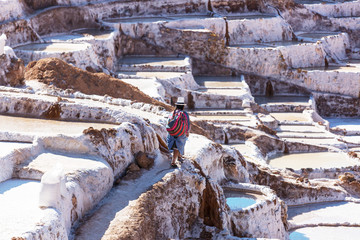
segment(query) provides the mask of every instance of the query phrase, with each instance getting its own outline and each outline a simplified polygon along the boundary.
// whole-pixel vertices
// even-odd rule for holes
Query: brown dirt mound
[[[114,78],[104,73],[93,73],[74,67],[59,59],[55,58],[47,58],[35,61],[29,63],[25,70],[25,80],[37,80],[49,85],[51,84],[62,89],[72,89],[87,94],[107,95],[118,98],[128,99],[137,102],[142,102],[160,106],[171,112],[173,108],[171,106],[158,101],[145,94],[135,87],[116,78]]]
[[[135,102],[142,102],[162,107],[168,111],[173,111],[174,107],[171,106],[156,100],[145,94],[137,88],[116,78],[114,78],[104,73],[93,73],[74,67],[59,59],[55,58],[47,58],[37,61],[30,62],[25,69],[25,80],[39,80],[39,81],[49,85],[51,84],[62,89],[72,89],[86,94],[107,95],[117,98],[121,98],[131,100]],[[192,123],[191,132],[198,134],[207,136],[206,131],[197,125]]]

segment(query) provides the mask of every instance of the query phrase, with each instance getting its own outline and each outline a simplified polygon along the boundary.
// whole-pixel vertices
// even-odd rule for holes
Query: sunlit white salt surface
[[[320,128],[314,126],[310,126],[306,125],[305,126],[301,125],[280,125],[276,130],[276,131],[281,132],[295,132],[310,133],[322,133],[325,131]]]
[[[90,35],[94,37],[96,39],[105,39],[109,38],[112,32],[113,31],[108,30],[92,29],[82,29],[74,31],[74,33],[82,34],[84,36]]]
[[[235,115],[199,115],[195,116],[199,119],[204,120],[211,120],[228,121],[247,121],[251,120],[251,118],[247,116]]]
[[[60,154],[48,152],[46,152],[39,155],[26,166],[24,166],[25,171],[29,171],[33,170],[37,171],[44,172],[51,170],[57,163],[60,163],[65,173],[66,172],[72,172],[76,171],[85,170],[89,171],[93,169],[97,169],[105,166],[100,158],[92,156],[86,155],[64,154],[65,153]]]
[[[295,170],[298,170],[302,168],[338,168],[343,167],[352,166],[356,163],[352,161],[344,153],[328,152],[317,152],[315,153],[302,153],[279,155],[274,156],[273,158],[269,160],[269,164],[273,167],[282,169],[283,168],[291,168]]]
[[[323,239],[330,240],[343,240],[347,239],[352,240],[359,239],[360,233],[360,228],[358,227],[344,227],[341,226],[337,227],[311,227],[301,228],[296,230],[291,233],[290,234],[290,240],[325,240]]]
[[[283,112],[285,113],[271,113],[272,116],[279,121],[297,122],[310,122],[311,120],[305,115],[301,113],[287,112]]]
[[[244,89],[230,89],[222,88],[224,89],[218,88],[205,88],[197,90],[197,91],[207,93],[217,94],[222,95],[234,96],[238,96],[246,93],[247,91]]]
[[[26,146],[31,146],[31,143],[27,143],[11,142],[4,142],[0,141],[0,157],[1,157],[5,156],[9,154],[14,150],[19,148],[28,147]]]
[[[355,118],[326,118],[327,121],[329,121],[331,129],[336,127],[340,128],[345,129],[350,132],[351,131],[360,133],[360,120],[359,118],[353,119]]]
[[[117,74],[124,75],[129,75],[130,77],[147,78],[153,78],[155,77],[161,79],[166,79],[171,78],[180,77],[185,74],[184,73],[178,72],[137,72],[139,71],[131,72],[124,71],[122,72],[117,72]],[[139,79],[139,81],[144,81],[140,79]],[[118,77],[121,78],[121,77],[122,76]]]
[[[41,185],[39,181],[11,179],[1,183],[0,184],[0,239],[10,239],[15,236],[18,236],[27,231],[34,230],[37,224],[41,224],[41,219],[51,212],[55,214],[55,209],[47,209],[43,210],[38,207],[40,187]]]
[[[248,207],[256,203],[256,201],[264,198],[265,197],[261,195],[256,193],[251,192],[247,192],[232,190],[225,190],[224,193],[226,198],[226,202],[228,206],[229,206],[231,210],[240,210],[240,209]]]
[[[67,52],[84,50],[88,48],[88,44],[65,43],[36,43],[34,44],[30,44],[22,46],[15,48],[15,50],[34,51],[54,52]]]
[[[31,118],[18,117],[10,116],[0,115],[0,131],[5,132],[17,133],[38,134],[50,135],[61,134],[80,134],[84,131],[82,130],[92,127],[96,129],[117,127],[119,125],[113,124],[94,123],[84,122],[78,122],[64,121],[50,120]]]
[[[119,60],[119,64],[134,65],[140,65],[159,66],[186,66],[185,58],[181,57],[178,58],[174,57],[137,57],[133,56],[135,57],[127,57]]]
[[[233,147],[237,150],[242,154],[248,154],[254,151],[254,149],[253,149],[249,146],[245,144],[230,144],[227,146],[231,146]]]
[[[350,72],[359,73],[360,71],[360,60],[357,60],[353,59],[347,61],[346,65],[331,65],[327,67],[314,67],[304,68],[305,70],[312,71],[323,71],[342,72]]]
[[[360,210],[360,203],[348,202],[343,201],[341,202],[327,202],[321,203],[307,204],[296,206],[288,206],[288,219],[291,223],[296,225],[311,224],[332,224],[341,223],[360,224],[360,220],[359,216]]]
[[[301,96],[276,96],[272,97],[256,96],[255,99],[256,103],[261,104],[270,104],[268,103],[275,104],[282,104],[305,105],[309,104],[309,97]]]
[[[242,81],[240,77],[216,77],[218,76],[212,77],[206,77],[200,76],[202,77],[197,76],[199,77],[195,77],[195,81],[201,86],[203,86],[209,88],[241,88],[245,86],[244,82]]]

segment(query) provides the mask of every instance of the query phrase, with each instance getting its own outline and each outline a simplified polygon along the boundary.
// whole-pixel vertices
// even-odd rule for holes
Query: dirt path
[[[124,181],[119,185],[113,188],[106,198],[101,202],[95,212],[91,216],[84,219],[84,222],[69,239],[84,240],[98,240],[102,238],[110,223],[115,217],[116,214],[121,211],[125,214],[127,210],[126,207],[134,200],[138,199],[141,194],[147,191],[147,189],[159,181],[168,173],[175,169],[170,168],[170,162],[166,159],[160,159],[155,164],[153,168],[148,171],[143,169],[143,175],[139,178],[134,180]]]

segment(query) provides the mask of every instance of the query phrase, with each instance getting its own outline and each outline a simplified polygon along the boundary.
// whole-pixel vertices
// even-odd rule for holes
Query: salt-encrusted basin
[[[19,142],[14,142],[0,141],[0,158],[9,154],[14,150],[20,148],[31,146],[31,143]]]
[[[142,22],[140,23],[146,22],[150,22],[167,21],[171,19],[164,17],[134,17],[132,18],[113,18],[103,19],[102,21],[106,23],[133,23]]]
[[[360,203],[343,201],[337,201],[333,202],[325,202],[306,204],[292,206],[288,206],[288,220],[291,224],[292,228],[307,226],[314,226],[322,224],[333,225],[354,225],[359,226],[360,222],[359,218],[355,213],[360,212]]]
[[[303,124],[307,123],[311,124],[312,120],[309,117],[302,113],[288,112],[282,112],[280,113],[271,113],[272,116],[277,120],[282,123],[284,122],[284,123],[288,122],[289,123],[303,123]]]
[[[35,51],[39,52],[58,53],[66,52],[79,51],[84,50],[88,48],[87,44],[72,43],[64,42],[57,42],[53,43],[36,43],[20,46],[13,49],[17,52],[22,51]]]
[[[332,239],[358,239],[360,232],[360,228],[358,227],[360,223],[358,216],[356,214],[360,209],[360,204],[355,202],[338,201],[336,202],[327,202],[307,204],[292,206],[288,206],[288,220],[290,224],[290,230],[295,229],[290,233],[290,240],[309,239],[313,240]]]
[[[66,229],[61,225],[61,221],[59,213],[55,209],[51,208],[43,209],[39,208],[39,196],[41,185],[39,181],[11,179],[4,182],[0,183],[0,222],[1,228],[0,235],[0,239],[12,239],[12,237],[25,237],[22,239],[27,239],[31,238],[25,233],[29,232],[36,232],[36,234],[50,237],[49,232],[55,235],[58,233],[58,239],[65,238],[67,237]],[[33,234],[32,237],[36,237]]]
[[[236,20],[253,19],[257,19],[268,18],[272,18],[277,17],[276,15],[268,14],[243,14],[239,15],[233,15],[225,16],[227,20]]]
[[[320,227],[309,227],[296,229],[296,230],[290,233],[290,240],[309,240],[309,239],[313,240],[334,239],[338,240],[347,239],[358,239],[358,238],[360,234],[360,228],[358,227],[348,227],[338,226],[334,227],[326,226],[322,226]]]
[[[20,134],[48,135],[65,134],[63,135],[74,134],[82,134],[83,130],[91,127],[98,129],[105,128],[111,128],[119,126],[115,124],[98,123],[67,121],[49,120],[41,119],[10,116],[0,115],[0,132],[8,132]]]
[[[295,170],[299,170],[303,168],[337,168],[353,166],[357,163],[355,160],[351,160],[345,153],[337,152],[315,152],[311,153],[303,153],[281,154],[275,154],[272,158],[268,160],[268,164],[273,167],[281,169],[290,168]]]
[[[270,188],[263,186],[242,183],[240,184],[230,184],[223,187],[225,196],[227,199],[227,203],[230,208],[229,213],[232,229],[232,235],[240,237],[273,238],[278,239],[287,239],[288,235],[282,220],[286,213],[286,208],[284,204],[275,194]],[[237,203],[234,206],[232,199],[229,202],[229,198],[235,198],[233,201]]]
[[[308,33],[301,33],[297,35],[299,39],[316,40],[320,40],[321,38],[331,36],[337,35],[340,33],[334,32],[310,32]]]
[[[82,35],[69,35],[60,37],[60,42],[39,43],[35,43],[24,45],[14,48],[14,51],[18,57],[23,59],[27,63],[32,61],[36,61],[43,58],[49,58],[53,57],[65,60],[72,63],[77,67],[85,69],[86,67],[90,65],[94,66],[97,65],[97,58],[91,45],[91,44],[85,42],[77,43],[65,42],[61,42],[61,38],[66,39],[75,39]]]
[[[92,36],[96,39],[105,39],[109,38],[112,32],[111,30],[107,30],[93,29],[78,29],[80,30],[76,30],[72,32],[75,33],[85,36],[89,36],[88,35]]]
[[[248,191],[250,190],[245,191],[237,189],[226,188],[225,187],[224,192],[226,198],[226,202],[230,209],[234,211],[246,208],[256,203],[257,201],[265,199],[265,197],[261,192],[253,191]]]
[[[242,88],[247,85],[246,84],[242,79],[242,77],[234,77],[224,76],[226,77],[220,76],[222,77],[216,76],[197,76],[193,78],[195,79],[195,80],[200,86],[208,88]]]

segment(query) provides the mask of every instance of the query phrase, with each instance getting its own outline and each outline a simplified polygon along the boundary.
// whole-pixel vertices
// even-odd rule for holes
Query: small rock
[[[137,172],[135,171],[140,171],[140,167],[135,163],[131,163],[128,168],[128,171]]]
[[[154,159],[148,158],[144,152],[141,151],[137,153],[135,159],[137,164],[142,168],[149,169],[153,166],[154,162]]]

